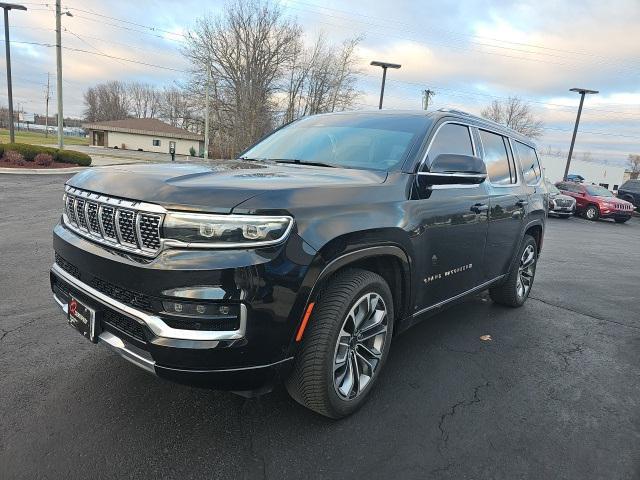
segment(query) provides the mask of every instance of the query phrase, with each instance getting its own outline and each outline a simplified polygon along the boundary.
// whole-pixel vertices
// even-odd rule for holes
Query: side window
[[[484,150],[484,159],[486,166],[488,175],[491,183],[497,185],[508,185],[517,183],[517,176],[510,159],[504,137],[494,133],[483,130],[479,130]]]
[[[442,126],[438,131],[431,144],[428,155],[430,163],[440,154],[445,153],[471,155],[474,154],[469,128],[463,125],[449,123]]]
[[[541,178],[541,169],[538,158],[534,149],[515,140],[513,143],[523,169],[524,179],[527,185],[534,185],[538,183]]]

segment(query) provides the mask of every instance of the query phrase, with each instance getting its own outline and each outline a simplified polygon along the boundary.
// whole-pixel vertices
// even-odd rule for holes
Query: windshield
[[[547,182],[547,186],[549,193],[554,194],[559,194],[560,192],[556,186],[551,183]]]
[[[609,197],[613,197],[613,195],[610,191],[603,187],[594,185],[590,185],[585,187],[588,194],[594,196]]]
[[[415,140],[423,135],[430,120],[427,116],[351,114],[339,114],[337,115],[322,115],[303,118],[275,132],[244,153],[241,158],[289,161],[297,160],[301,163],[318,163],[347,168],[382,170],[388,171],[400,167]]]

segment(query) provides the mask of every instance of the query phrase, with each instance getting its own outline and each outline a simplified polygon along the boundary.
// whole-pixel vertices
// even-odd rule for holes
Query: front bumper
[[[143,261],[106,249],[74,234],[59,224],[54,230],[54,245],[56,261],[51,270],[51,284],[56,301],[65,312],[70,294],[96,309],[97,341],[110,347],[130,362],[161,377],[183,383],[212,388],[238,390],[260,390],[289,373],[295,349],[293,339],[303,305],[297,304],[308,292],[304,280],[313,252],[299,248],[300,237],[293,238],[294,245],[273,247],[266,251],[219,252],[205,251],[167,251],[154,260]],[[210,302],[231,302],[240,307],[237,328],[212,330],[174,327],[166,317],[166,312],[152,309],[163,301],[169,291],[173,295],[185,295],[204,286],[217,286],[219,297],[206,299]],[[106,294],[103,288],[96,288],[96,278],[105,284],[119,286],[110,294]],[[149,299],[144,308],[136,306],[137,294]],[[124,296],[121,292],[135,292],[133,298]],[[288,251],[295,252],[295,262],[289,256]]]
[[[549,210],[548,214],[555,215],[568,215],[566,216],[573,215],[575,212],[575,203],[571,206],[560,206],[554,205],[553,209]]]

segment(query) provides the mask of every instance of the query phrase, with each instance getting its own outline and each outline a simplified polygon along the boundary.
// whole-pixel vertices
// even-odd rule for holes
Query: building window
[[[608,183],[600,183],[599,185],[607,189],[608,189],[609,185]]]
[[[619,185],[615,184],[614,183],[613,190],[616,191],[617,191],[619,187]]]
[[[159,139],[153,139],[153,146],[158,147],[162,144],[161,143]]]

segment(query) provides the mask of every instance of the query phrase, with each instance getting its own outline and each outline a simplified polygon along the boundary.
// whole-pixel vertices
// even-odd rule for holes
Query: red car
[[[576,214],[583,214],[587,219],[595,221],[599,218],[612,218],[618,223],[623,223],[630,219],[634,208],[633,204],[624,200],[617,198],[608,190],[602,186],[585,184],[570,182],[557,182],[556,187],[563,193],[576,199]]]

